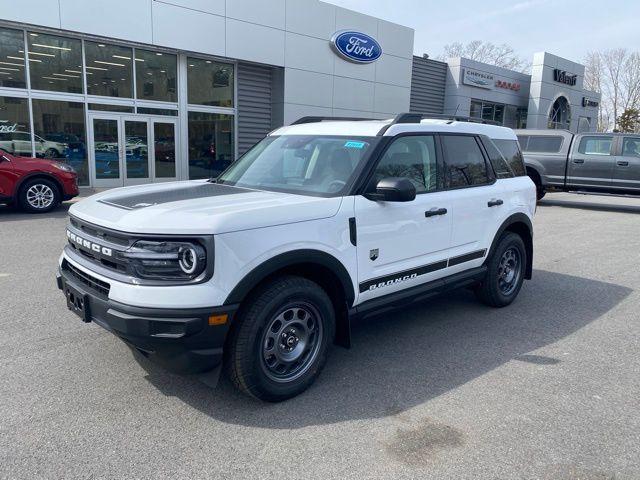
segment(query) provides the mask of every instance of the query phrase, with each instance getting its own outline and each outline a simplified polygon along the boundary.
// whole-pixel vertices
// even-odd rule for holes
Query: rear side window
[[[583,137],[580,142],[578,150],[579,153],[587,155],[611,155],[611,151],[613,142],[613,137],[609,136],[594,136],[592,137]]]
[[[624,138],[623,143],[622,151],[622,155],[625,156],[640,157],[640,138]]]
[[[483,136],[482,138],[482,142],[485,147],[494,171],[498,179],[505,178],[512,178],[514,175],[503,155],[491,139]]]
[[[471,136],[453,135],[442,135],[442,142],[445,155],[446,175],[449,188],[462,187],[480,185],[489,183],[489,177],[486,163],[480,147],[475,138]]]
[[[497,139],[493,141],[504,157],[514,175],[517,176],[526,176],[526,171],[523,158],[517,141],[513,140],[499,140]],[[532,140],[535,137],[531,137]]]
[[[517,138],[519,143],[522,150],[523,151],[527,151],[527,145],[529,137],[530,136],[518,135]]]
[[[549,136],[529,136],[526,145],[521,143],[522,147],[525,152],[538,153],[558,153],[562,147],[563,137],[555,135],[555,136],[547,135]]]

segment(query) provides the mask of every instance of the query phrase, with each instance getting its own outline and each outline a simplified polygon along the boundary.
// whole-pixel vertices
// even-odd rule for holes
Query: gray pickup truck
[[[524,156],[527,173],[537,186],[538,199],[542,198],[547,191],[555,190],[564,191],[586,191],[606,193],[631,194],[640,195],[640,134],[602,133],[588,133],[576,134],[563,130],[515,130]]]

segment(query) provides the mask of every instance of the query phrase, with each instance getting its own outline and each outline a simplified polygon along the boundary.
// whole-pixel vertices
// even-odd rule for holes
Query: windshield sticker
[[[365,147],[366,145],[366,143],[365,142],[355,141],[347,141],[344,145],[345,148],[352,148],[361,149]]]

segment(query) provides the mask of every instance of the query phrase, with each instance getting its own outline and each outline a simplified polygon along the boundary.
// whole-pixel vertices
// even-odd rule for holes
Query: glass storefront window
[[[175,126],[171,123],[166,123],[156,122],[154,125],[154,141],[155,163],[155,178],[176,178],[176,158],[175,153],[176,149]]]
[[[132,54],[132,49],[118,46],[86,41],[85,48],[87,87],[88,94],[115,97],[133,98]]]
[[[216,177],[232,163],[235,154],[234,137],[234,119],[232,115],[197,112],[189,112],[188,117],[189,172],[189,179],[195,179]]]
[[[82,68],[82,49],[80,40],[30,32],[28,33],[30,80],[32,89],[73,93],[83,93]]]
[[[498,123],[502,125],[505,124],[505,105],[488,102],[484,102],[480,100],[471,100],[470,117]]]
[[[136,84],[137,98],[143,100],[154,100],[172,102],[177,102],[177,56],[169,54],[136,49],[135,55],[136,67]]]
[[[210,60],[206,60],[193,58],[187,58],[188,94],[188,103],[192,104],[225,107],[233,107],[234,101],[233,89],[234,75],[234,66],[230,64],[221,63]]]
[[[88,109],[94,111],[103,111],[125,113],[134,113],[134,106],[127,106],[106,104],[102,104],[88,103]]]
[[[25,65],[24,42],[23,31],[0,28],[0,87],[26,88],[25,75]]]
[[[36,156],[57,159],[67,162],[78,172],[80,185],[87,185],[89,180],[86,141],[85,112],[83,103],[36,99],[32,99],[33,110]]]
[[[178,116],[178,110],[168,109],[153,108],[145,107],[137,107],[137,113],[140,114],[158,115],[167,116]]]
[[[32,156],[32,147],[29,115],[28,100],[23,98],[4,97],[0,97],[0,149],[17,156]]]

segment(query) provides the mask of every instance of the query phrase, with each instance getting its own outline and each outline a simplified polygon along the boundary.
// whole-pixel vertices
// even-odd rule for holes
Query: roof
[[[407,132],[438,132],[465,133],[481,135],[486,135],[494,139],[502,139],[515,140],[516,136],[511,129],[499,126],[471,122],[442,119],[432,119],[426,118],[417,123],[394,123],[393,119],[383,120],[328,120],[285,126],[274,131],[269,135],[327,135],[350,136],[378,136],[384,127],[388,127],[383,136],[393,136]]]

